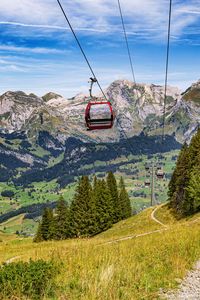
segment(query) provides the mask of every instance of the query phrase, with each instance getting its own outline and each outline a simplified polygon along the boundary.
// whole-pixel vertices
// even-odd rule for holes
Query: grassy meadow
[[[57,201],[61,193],[66,201],[71,202],[76,188],[76,182],[69,184],[61,189],[55,179],[51,181],[35,182],[25,187],[21,187],[15,186],[12,182],[8,183],[0,183],[0,214],[4,214],[10,211],[15,210],[23,206],[39,203]],[[110,162],[112,164],[123,163],[115,174],[118,183],[121,175],[125,180],[125,184],[131,201],[132,207],[137,212],[150,206],[150,195],[151,191],[149,187],[145,187],[144,183],[146,174],[144,166],[144,162],[149,161],[156,160],[155,156],[148,159],[148,157],[143,155],[141,157],[130,155],[129,159],[137,162],[133,163],[129,163],[125,155]],[[175,165],[175,160],[173,158],[178,154],[178,150],[165,153],[164,158],[164,170],[166,174],[166,178],[163,180],[155,180],[155,204],[165,202],[167,198],[167,194],[169,178]],[[18,224],[12,220],[5,225],[4,223],[0,224],[0,230],[6,233],[14,233],[17,231],[22,231],[28,234],[33,234],[36,232],[38,224],[37,220],[29,220],[19,217],[18,220]],[[10,190],[14,192],[14,197],[11,199],[1,196],[1,192],[5,190]],[[93,165],[82,166],[83,170],[86,167],[93,170],[91,174],[91,180],[95,170]],[[107,162],[96,161],[94,166],[103,165]],[[106,173],[96,173],[97,176],[104,177]],[[139,157],[141,159],[137,161]]]
[[[57,281],[59,288],[54,299],[66,299],[73,300],[77,299],[90,300],[100,299],[109,300],[159,299],[159,293],[160,289],[168,289],[175,288],[180,280],[185,276],[187,270],[191,268],[195,261],[200,258],[200,213],[194,216],[180,221],[176,220],[166,206],[161,206],[155,213],[156,217],[167,226],[165,227],[157,223],[151,219],[152,208],[147,209],[138,215],[132,217],[125,221],[122,221],[116,224],[109,230],[93,238],[87,239],[76,239],[56,242],[54,241],[36,244],[29,238],[24,239],[15,237],[12,235],[0,236],[0,262],[2,263],[11,258],[15,257],[15,261],[20,260],[27,261],[30,259],[37,260],[41,258],[48,261],[52,258],[57,261],[62,261],[63,263],[61,274],[57,276]],[[139,236],[144,233],[148,233],[147,235]]]

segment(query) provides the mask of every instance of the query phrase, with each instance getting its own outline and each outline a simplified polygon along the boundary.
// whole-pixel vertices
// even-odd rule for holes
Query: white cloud
[[[41,22],[47,24],[51,22],[55,19],[55,10],[52,5],[54,1],[50,1],[46,0],[42,1],[38,0],[1,0],[0,3],[0,10],[1,20],[3,16],[6,21],[22,22],[22,19],[24,23],[27,23],[32,22],[36,24],[40,24]]]
[[[29,27],[36,28],[43,30],[48,29],[53,31],[58,30],[64,30],[68,27],[60,9],[55,0],[0,0],[0,14],[1,20],[0,24],[9,24],[15,26]],[[121,27],[118,8],[116,0],[63,0],[61,1],[74,28],[87,34],[104,33],[112,34],[121,31]],[[137,35],[142,38],[147,39],[162,39],[167,30],[169,0],[124,0],[121,4],[128,33]],[[173,0],[172,23],[172,35],[181,36],[186,28],[199,20],[200,12],[196,9],[198,1],[194,0],[186,1]]]
[[[59,50],[60,49],[47,48],[33,47],[35,48],[24,47],[20,47],[9,45],[0,45],[0,51],[6,51],[19,52],[28,53],[45,54],[62,54],[66,52],[67,51]]]
[[[41,24],[28,24],[16,22],[0,21],[0,25],[10,25],[24,27],[28,27],[40,29],[49,29],[57,31],[57,30],[66,31],[66,30],[70,31],[70,29],[66,26],[49,25]],[[81,28],[74,28],[75,30],[84,31],[98,32],[101,33],[107,32],[107,29],[105,28],[99,29],[83,27]]]
[[[56,45],[63,47],[67,45],[67,50],[77,46],[72,41],[73,37],[59,7],[55,0],[0,0],[0,25],[3,29],[4,35],[8,37],[7,44],[0,46],[1,55],[0,60],[0,69],[6,73],[1,84],[1,88],[23,89],[42,94],[50,90],[64,91],[66,96],[72,96],[80,91],[81,85],[87,93],[87,80],[90,74],[78,48],[63,60],[57,55],[57,59],[50,59],[46,54],[62,54],[67,53],[71,50],[61,51]],[[60,0],[63,5],[78,36],[85,35],[95,35],[94,39],[85,39],[83,46],[86,51],[99,80],[104,88],[115,79],[124,78],[132,79],[127,59],[122,66],[126,51],[122,57],[120,50],[123,40],[122,28],[117,4],[117,0]],[[123,0],[121,3],[130,44],[135,45],[137,40],[155,43],[166,42],[169,0]],[[174,0],[172,14],[172,43],[178,43],[198,45],[197,36],[199,32],[200,13],[198,9],[199,0]],[[156,57],[156,62],[148,67],[147,63],[151,58],[150,54],[136,49],[135,54],[136,80],[144,82],[163,83],[164,73],[157,74],[151,71],[157,70],[159,72],[162,56]],[[188,83],[187,76],[194,79],[199,77],[192,68],[185,76],[178,74],[169,74],[171,84],[180,82]],[[29,38],[40,42],[41,47],[33,47],[28,45]],[[52,43],[50,48],[46,48],[45,41],[46,37]],[[112,51],[116,54],[112,60],[111,55],[106,55]],[[143,55],[148,56],[144,63],[142,59]],[[21,72],[21,76],[16,76],[15,72]],[[25,52],[31,55],[25,57]],[[44,54],[36,56],[30,54]],[[197,62],[195,69],[199,68]],[[56,44],[52,45],[56,38]],[[120,59],[116,58],[119,53]],[[98,50],[98,60],[96,55]]]

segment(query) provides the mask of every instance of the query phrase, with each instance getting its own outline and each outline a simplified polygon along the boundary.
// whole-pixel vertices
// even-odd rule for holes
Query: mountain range
[[[51,92],[41,97],[32,94],[28,95],[21,91],[13,92],[9,91],[0,96],[0,181],[7,181],[12,178],[18,184],[28,183],[46,179],[63,178],[65,169],[66,183],[74,176],[84,172],[81,168],[89,164],[94,164],[96,160],[107,161],[122,155],[139,154],[143,153],[150,154],[167,151],[179,148],[183,142],[189,141],[198,128],[200,120],[200,81],[196,82],[183,93],[178,88],[168,86],[167,91],[165,118],[165,129],[166,137],[165,146],[160,145],[163,120],[164,98],[164,87],[156,85],[136,84],[127,80],[116,80],[105,91],[106,96],[111,102],[117,118],[112,129],[99,131],[87,131],[84,122],[84,112],[89,99],[88,95],[79,94],[70,99],[66,99],[59,95]],[[100,100],[102,95],[97,95]],[[104,166],[104,171],[108,170]]]

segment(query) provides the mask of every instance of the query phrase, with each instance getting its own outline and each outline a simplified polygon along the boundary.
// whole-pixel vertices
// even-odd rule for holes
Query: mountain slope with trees
[[[74,181],[74,176],[89,175],[85,170],[76,168],[81,158],[81,168],[90,163],[94,165],[96,160],[108,161],[121,155],[130,155],[151,154],[159,151],[166,152],[180,147],[180,142],[189,141],[198,128],[200,109],[198,102],[200,81],[194,84],[181,95],[180,91],[173,87],[168,87],[167,92],[166,115],[166,144],[161,151],[159,145],[162,123],[162,116],[164,96],[164,87],[155,85],[138,84],[125,80],[116,80],[104,91],[112,103],[118,118],[112,129],[99,132],[95,131],[87,131],[84,124],[84,110],[89,100],[88,96],[80,94],[70,99],[66,99],[54,93],[50,93],[41,98],[32,94],[28,95],[22,92],[8,92],[0,96],[0,181],[5,182],[11,180],[17,185],[25,185],[37,181],[57,179],[62,186]],[[112,166],[110,170],[114,171],[120,166]],[[102,171],[108,172],[110,168],[106,167]],[[129,142],[125,139],[129,136]],[[43,120],[41,123],[41,115]],[[129,144],[131,144],[132,152]]]
[[[169,191],[168,193],[170,201],[170,205],[175,211],[179,216],[189,215],[194,213],[200,211],[200,129],[198,129],[197,133],[192,139],[189,145],[185,144],[182,148],[179,155],[176,166],[169,184]]]
[[[53,210],[49,208],[45,208],[37,233],[34,240],[38,242],[49,240],[59,240],[77,237],[90,237],[108,229],[114,224],[131,216],[131,207],[130,200],[126,191],[123,179],[121,179],[118,188],[115,177],[112,172],[109,172],[107,176],[107,180],[94,178],[93,184],[90,183],[88,176],[82,176],[79,180],[75,195],[69,208],[62,197],[62,195],[58,202],[55,214],[53,214]]]

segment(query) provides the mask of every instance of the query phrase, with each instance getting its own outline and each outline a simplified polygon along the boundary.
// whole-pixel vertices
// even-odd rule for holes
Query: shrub
[[[14,195],[14,192],[10,190],[5,190],[1,192],[1,196],[3,197],[7,197],[11,199]]]
[[[35,261],[31,260],[28,262],[19,262],[7,264],[3,264],[2,268],[0,268],[0,299],[5,299],[17,298],[22,299],[22,297],[32,299],[41,299],[44,295],[49,296],[53,296],[56,289],[55,277],[59,274],[60,267],[52,261],[47,261],[41,260]]]

